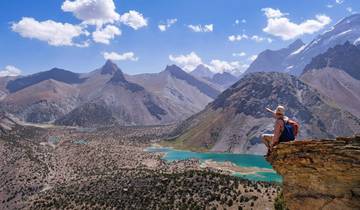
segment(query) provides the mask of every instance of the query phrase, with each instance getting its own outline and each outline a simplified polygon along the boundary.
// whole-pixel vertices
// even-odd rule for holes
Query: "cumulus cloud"
[[[138,59],[133,52],[127,52],[120,54],[116,52],[105,52],[104,51],[103,56],[105,60],[122,61],[128,60],[133,61],[137,61]]]
[[[227,61],[216,59],[212,59],[209,65],[205,65],[213,72],[218,73],[228,72],[234,75],[239,75],[245,72],[246,70],[249,66],[248,64],[244,64],[238,61]]]
[[[72,12],[78,19],[82,20],[85,24],[96,25],[99,27],[105,24],[110,23],[120,22],[126,25],[131,27],[136,30],[143,27],[147,26],[147,21],[142,14],[134,10],[131,10],[121,15],[116,12],[115,4],[113,0],[66,0],[62,5],[62,10],[66,12]]]
[[[198,65],[202,64],[202,60],[201,59],[195,52],[192,52],[186,55],[179,55],[177,56],[169,55],[169,59],[177,64],[186,71],[191,71],[197,67]]]
[[[169,28],[178,21],[177,20],[176,18],[174,19],[168,19],[165,24],[159,24],[158,26],[159,30],[163,32],[167,30]]]
[[[169,59],[174,62],[187,72],[191,72],[193,70],[199,65],[201,64],[205,66],[210,69],[211,72],[218,73],[229,72],[236,75],[240,74],[244,72],[248,66],[247,64],[242,64],[241,62],[237,61],[227,61],[216,59],[212,59],[209,64],[202,62],[202,59],[194,52],[190,52],[192,53],[177,56],[169,55]],[[239,54],[243,55],[243,52]]]
[[[17,76],[21,75],[21,70],[17,68],[16,67],[11,65],[7,65],[3,70],[0,70],[0,77],[13,76]]]
[[[263,30],[263,31],[272,35],[280,37],[284,40],[292,39],[304,34],[311,34],[316,32],[320,30],[330,23],[331,21],[330,17],[323,15],[316,15],[314,19],[306,20],[299,24],[293,23],[285,16],[289,15],[286,13],[282,13],[279,9],[267,8],[263,8],[262,10],[267,18],[267,26]]]
[[[86,47],[89,45],[87,41],[80,43],[76,43],[72,40],[82,35],[90,35],[83,27],[77,25],[73,25],[68,23],[61,23],[50,20],[40,22],[30,17],[23,17],[19,22],[13,23],[11,27],[13,31],[19,33],[22,37],[41,40],[46,42],[50,45],[57,46],[69,46]]]
[[[106,44],[109,44],[111,39],[112,39],[116,36],[117,36],[121,35],[121,31],[118,27],[111,25],[107,25],[106,27],[98,29],[92,33],[92,35],[94,42]]]
[[[66,0],[61,7],[63,11],[68,12],[72,12],[75,17],[83,21],[87,24],[98,25],[102,25],[106,23],[113,23],[118,20],[120,16],[115,10],[116,8],[113,0],[76,0],[72,1],[70,0]]]
[[[188,29],[189,27],[192,31],[197,32],[212,32],[214,28],[213,24],[208,24],[206,25],[188,25]]]
[[[120,18],[120,22],[126,25],[131,27],[136,30],[137,30],[143,27],[147,26],[147,19],[144,18],[142,14],[134,10],[130,10],[129,12],[123,14]]]
[[[228,40],[232,42],[239,41],[244,40],[242,39],[246,39],[250,38],[245,34],[241,34],[243,35],[230,35],[228,38]]]
[[[232,56],[235,57],[241,57],[246,56],[246,53],[244,52],[241,52],[237,53],[232,53]]]
[[[210,70],[211,68],[214,72],[218,72],[221,73],[227,71],[225,72],[230,72],[241,67],[241,65],[239,61],[234,61],[230,62],[216,59],[212,60],[211,59],[210,66]]]

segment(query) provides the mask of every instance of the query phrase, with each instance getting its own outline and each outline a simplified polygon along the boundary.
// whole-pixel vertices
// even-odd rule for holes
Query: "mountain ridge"
[[[279,50],[271,51],[267,50],[262,52],[249,67],[246,71],[246,73],[265,71],[269,71],[288,72],[299,77],[307,64],[310,63],[312,58],[320,54],[325,52],[330,48],[340,44],[343,44],[348,41],[353,44],[359,45],[360,41],[360,14],[354,14],[341,20],[337,23],[329,30],[319,35],[307,44],[302,46],[295,51],[283,54],[284,52],[284,48]]]
[[[260,134],[272,132],[273,128],[273,120],[271,116],[264,108],[269,107],[274,108],[279,104],[283,105],[287,108],[286,115],[301,123],[300,140],[307,137],[330,138],[339,135],[343,135],[360,132],[360,120],[354,116],[329,102],[313,88],[293,76],[283,73],[272,72],[266,73],[260,72],[246,75],[236,83],[226,90],[221,94],[201,112],[197,114],[180,124],[171,136],[171,140],[163,142],[164,144],[184,149],[219,152],[247,153],[254,154],[264,154],[265,148],[260,139]]]

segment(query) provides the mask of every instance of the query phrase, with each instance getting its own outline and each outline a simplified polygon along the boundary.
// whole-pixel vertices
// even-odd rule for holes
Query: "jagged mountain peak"
[[[206,66],[202,64],[199,64],[194,70],[190,72],[191,75],[201,78],[212,78],[212,77],[214,74],[214,72],[213,72]]]
[[[294,50],[298,49],[302,46],[306,44],[300,39],[296,39],[295,41],[290,44],[287,48],[293,50]]]
[[[113,75],[115,72],[120,71],[121,73],[121,70],[115,63],[110,60],[107,60],[105,64],[101,67],[101,74],[109,74]]]
[[[183,72],[185,71],[178,66],[174,64],[171,65],[167,65],[164,71],[167,72],[174,73],[179,72]]]
[[[112,73],[113,75],[113,76],[110,80],[110,82],[114,83],[125,82],[126,82],[126,80],[124,74],[121,72],[123,71],[117,70]]]

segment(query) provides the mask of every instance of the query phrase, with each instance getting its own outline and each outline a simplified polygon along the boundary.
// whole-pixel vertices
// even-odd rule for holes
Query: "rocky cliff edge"
[[[286,206],[290,209],[307,209],[311,210],[318,209],[339,209],[343,210],[348,209],[360,209],[360,136],[345,138],[338,138],[335,140],[317,140],[299,141],[284,143],[277,145],[267,159],[272,164],[274,169],[283,177],[283,193]]]

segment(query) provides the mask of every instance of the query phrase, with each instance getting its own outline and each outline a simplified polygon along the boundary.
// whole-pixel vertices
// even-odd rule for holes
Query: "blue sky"
[[[167,64],[175,63],[187,70],[200,63],[207,65],[215,72],[245,70],[255,55],[266,49],[278,49],[286,46],[297,38],[301,38],[304,42],[308,42],[317,35],[330,27],[342,18],[360,10],[360,5],[357,0],[290,0],[286,1],[272,0],[111,0],[0,0],[0,73],[13,70],[20,70],[25,75],[58,67],[77,72],[88,72],[101,66],[105,61],[104,57],[113,59],[125,73],[132,74],[151,72],[158,72],[164,69]]]

